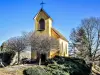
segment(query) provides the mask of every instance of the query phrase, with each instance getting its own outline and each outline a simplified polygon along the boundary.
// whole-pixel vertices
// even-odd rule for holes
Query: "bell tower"
[[[43,8],[41,8],[39,12],[38,12],[34,18],[35,22],[35,30],[36,34],[42,35],[40,34],[44,35],[48,35],[51,36],[51,32],[52,24],[52,18],[45,12]]]

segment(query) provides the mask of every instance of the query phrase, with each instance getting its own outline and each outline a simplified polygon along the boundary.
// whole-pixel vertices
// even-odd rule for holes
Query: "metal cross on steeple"
[[[40,4],[42,7],[42,9],[44,4],[46,4],[42,1]]]

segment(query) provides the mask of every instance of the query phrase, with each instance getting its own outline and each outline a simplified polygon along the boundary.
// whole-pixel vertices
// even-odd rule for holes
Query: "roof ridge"
[[[52,28],[60,37],[61,38],[66,41],[68,42],[68,40],[58,31],[54,28],[52,26]]]

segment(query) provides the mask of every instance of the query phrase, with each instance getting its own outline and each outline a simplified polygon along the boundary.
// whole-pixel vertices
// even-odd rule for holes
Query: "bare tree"
[[[7,48],[11,50],[15,50],[13,51],[18,52],[18,65],[20,61],[20,52],[24,50],[26,47],[26,45],[23,39],[23,37],[12,37],[14,38],[10,38],[7,42]]]
[[[31,43],[32,49],[33,51],[37,51],[39,54],[46,53],[50,52],[51,49],[59,50],[59,44],[58,40],[55,39],[46,35],[38,35],[34,34],[32,35],[30,41],[31,39]],[[41,65],[40,61],[41,63],[41,58],[39,58],[39,62]]]
[[[73,40],[72,43],[75,43],[76,46],[75,47],[79,50],[77,51],[81,51],[81,55],[84,55],[82,57],[86,58],[87,61],[91,61],[92,62],[96,60],[96,59],[100,57],[100,54],[97,53],[100,52],[100,18],[96,18],[92,17],[93,18],[87,18],[83,20],[82,19],[81,26],[80,25],[79,29],[77,29],[70,34],[73,35],[73,36],[70,37],[73,38],[74,42]],[[81,44],[76,44],[79,42]],[[82,31],[79,30],[83,29],[82,30]],[[74,33],[74,35],[72,34]],[[72,37],[74,36],[74,38]]]
[[[23,31],[25,32],[22,32],[22,34],[24,41],[27,45],[31,45],[30,42],[30,38],[34,32],[33,31],[27,32]]]
[[[87,38],[88,43],[87,43],[88,57],[90,61],[94,61],[97,56],[96,55],[99,50],[100,52],[100,18],[88,18],[90,19],[86,19],[82,21],[82,25],[85,31]],[[100,55],[100,54],[99,53],[99,55]]]

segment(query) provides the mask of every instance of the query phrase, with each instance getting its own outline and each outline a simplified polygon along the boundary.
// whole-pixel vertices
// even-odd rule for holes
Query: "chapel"
[[[37,14],[36,14],[34,18],[35,26],[35,31],[34,32],[39,35],[47,35],[56,39],[59,41],[60,50],[50,50],[49,54],[47,55],[41,54],[41,59],[43,57],[47,57],[48,55],[48,58],[51,58],[57,55],[61,56],[68,57],[68,41],[59,31],[54,28],[52,24],[53,20],[52,19],[46,12],[42,7]],[[33,52],[35,51],[31,52],[31,55],[33,59],[36,58],[37,58],[38,54],[37,56],[37,52]],[[34,56],[35,54],[35,58]]]

